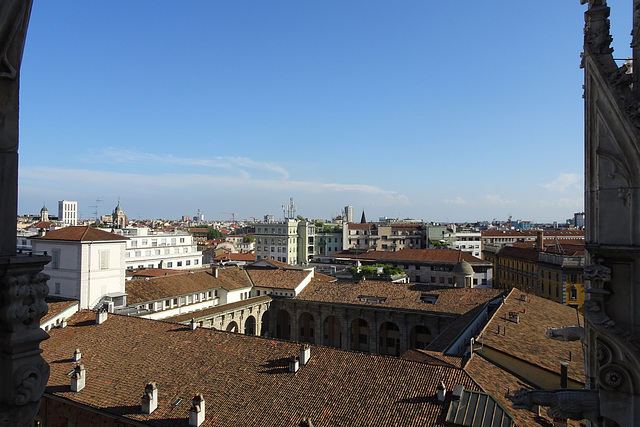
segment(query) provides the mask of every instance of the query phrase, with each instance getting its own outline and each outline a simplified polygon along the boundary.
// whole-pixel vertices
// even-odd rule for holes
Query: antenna
[[[94,216],[96,224],[98,223],[98,213],[99,203],[104,201],[98,198],[95,200],[96,204],[88,207],[93,208],[94,208],[93,212],[92,212]]]

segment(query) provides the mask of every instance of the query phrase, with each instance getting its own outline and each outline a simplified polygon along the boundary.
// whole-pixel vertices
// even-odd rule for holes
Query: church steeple
[[[367,222],[366,219],[364,208],[362,213],[361,220],[361,224],[365,224]]]
[[[48,209],[47,209],[45,204],[43,202],[43,206],[40,212],[40,220],[43,221],[49,221],[48,214]]]

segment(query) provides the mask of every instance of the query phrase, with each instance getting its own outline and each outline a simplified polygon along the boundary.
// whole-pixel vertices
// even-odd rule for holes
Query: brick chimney
[[[77,348],[74,352],[73,362],[78,363],[81,359],[82,356],[81,353],[80,349]]]
[[[301,366],[305,366],[308,362],[310,358],[310,346],[307,344],[303,344],[300,349],[300,354],[299,358],[300,364]]]
[[[544,248],[544,231],[542,230],[538,230],[536,234],[536,238],[535,249],[543,250]]]
[[[158,391],[157,386],[155,382],[151,382],[146,385],[141,399],[142,413],[146,414],[150,414],[157,408],[158,402]]]
[[[204,398],[202,394],[198,394],[193,397],[192,401],[192,405],[189,411],[189,427],[198,427],[204,422],[205,416],[205,402]]]
[[[86,371],[83,365],[76,365],[72,374],[71,379],[71,392],[78,392],[82,390],[85,386]]]
[[[107,320],[108,314],[107,309],[103,307],[100,307],[96,313],[96,324],[101,324]]]

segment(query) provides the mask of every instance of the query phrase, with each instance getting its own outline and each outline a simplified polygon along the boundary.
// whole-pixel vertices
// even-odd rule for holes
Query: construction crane
[[[224,212],[220,212],[220,213],[230,215],[232,215],[232,228],[235,229],[236,227],[235,217],[235,213]]]
[[[255,217],[249,217],[253,219],[254,223],[258,222],[257,221]]]

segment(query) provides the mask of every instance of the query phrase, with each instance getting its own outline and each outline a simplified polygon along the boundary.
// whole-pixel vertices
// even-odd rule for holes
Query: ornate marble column
[[[49,376],[49,368],[40,353],[39,343],[49,337],[39,326],[41,317],[48,311],[44,299],[48,292],[47,282],[48,276],[40,272],[51,259],[47,256],[16,256],[17,191],[18,185],[19,73],[32,4],[32,0],[1,0],[0,5],[0,424],[8,426],[26,426],[31,424],[38,410],[40,400]]]

